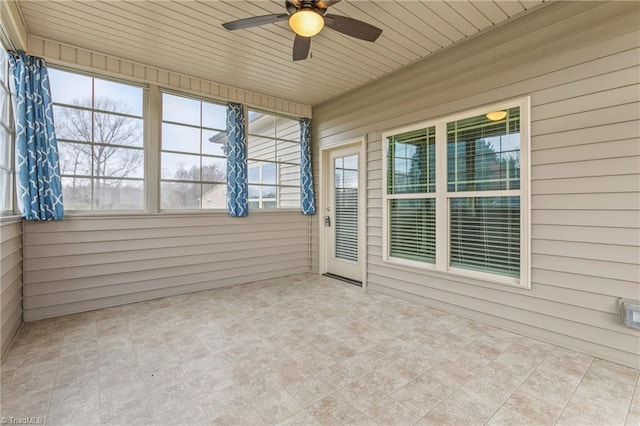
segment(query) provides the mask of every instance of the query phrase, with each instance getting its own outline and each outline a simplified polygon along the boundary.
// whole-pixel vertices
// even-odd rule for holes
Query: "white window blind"
[[[358,262],[358,167],[358,156],[349,156],[335,159],[334,169],[335,181],[335,257],[340,259],[349,260],[354,262]]]
[[[484,272],[514,277],[518,277],[520,272],[520,197],[474,197],[454,198],[450,199],[450,263],[452,267],[469,269]]]
[[[435,235],[436,226],[435,219],[435,199],[389,199],[390,229],[389,252],[392,257],[431,263],[435,263],[436,258]]]

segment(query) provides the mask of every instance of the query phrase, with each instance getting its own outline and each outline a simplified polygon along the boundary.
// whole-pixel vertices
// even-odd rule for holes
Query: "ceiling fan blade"
[[[266,15],[247,18],[229,22],[222,24],[223,27],[228,30],[235,30],[248,28],[283,21],[289,18],[289,14],[274,14],[270,15]]]
[[[340,2],[342,0],[317,0],[316,2],[316,6],[320,7],[318,8],[326,9],[329,7],[333,6],[335,4]]]
[[[359,20],[344,16],[330,14],[326,14],[324,17],[326,26],[344,34],[353,37],[363,40],[373,42],[381,35],[382,30],[374,26]]]
[[[296,35],[294,40],[293,49],[293,60],[296,61],[303,60],[307,58],[310,49],[311,39],[310,37],[304,37]]]

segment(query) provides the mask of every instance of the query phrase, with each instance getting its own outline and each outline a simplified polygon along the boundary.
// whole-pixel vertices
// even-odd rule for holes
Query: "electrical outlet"
[[[624,299],[620,299],[620,319],[622,324],[628,327],[635,329],[640,330],[640,301]]]

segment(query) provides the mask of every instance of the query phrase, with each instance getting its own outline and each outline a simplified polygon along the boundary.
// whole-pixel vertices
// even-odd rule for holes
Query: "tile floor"
[[[516,424],[607,425],[640,424],[640,393],[638,371],[428,308],[371,292],[325,277],[302,275],[178,296],[25,324],[2,364],[2,415],[6,421],[70,425],[183,424],[257,425],[268,424],[299,425],[435,425]]]

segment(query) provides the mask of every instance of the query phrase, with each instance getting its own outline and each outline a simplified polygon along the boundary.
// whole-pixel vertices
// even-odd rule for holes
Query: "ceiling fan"
[[[285,6],[288,13],[266,15],[247,18],[221,24],[226,30],[238,30],[288,20],[290,27],[296,34],[293,47],[293,61],[306,60],[310,49],[311,37],[317,34],[325,26],[349,36],[363,40],[373,42],[380,36],[382,30],[374,26],[354,18],[326,13],[328,8],[342,0],[285,0]]]

